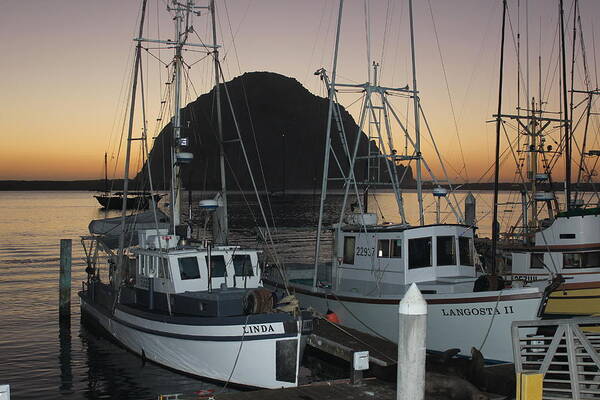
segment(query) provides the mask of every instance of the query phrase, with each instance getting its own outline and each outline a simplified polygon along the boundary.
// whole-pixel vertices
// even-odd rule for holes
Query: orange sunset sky
[[[123,121],[129,75],[132,68],[133,44],[141,1],[135,0],[62,0],[44,1],[2,0],[0,7],[0,180],[57,180],[98,179],[102,177],[104,151],[114,154]],[[438,145],[449,166],[450,178],[456,181],[478,182],[493,161],[495,126],[488,122],[496,111],[501,13],[501,0],[414,0],[418,84],[422,101]],[[313,93],[323,95],[322,82],[312,73],[322,66],[330,70],[338,0],[217,0],[219,15],[219,35],[223,44],[224,68],[228,80],[242,73],[260,70],[271,71],[294,77]],[[545,93],[558,93],[556,24],[558,17],[557,0],[508,0],[510,17],[507,32],[504,112],[513,112],[516,101],[516,57],[514,37],[521,31],[521,52],[525,52],[526,29],[529,30],[530,82],[532,94],[538,91],[538,56],[542,53],[542,79]],[[383,55],[382,83],[390,87],[411,84],[407,0],[371,0],[372,58],[380,63]],[[366,82],[364,0],[345,0],[338,74],[341,81]],[[591,78],[595,86],[594,47],[595,35],[600,48],[600,25],[600,0],[579,0]],[[157,37],[156,21],[160,22],[161,38],[172,37],[172,27],[168,18],[159,16],[164,10],[164,0],[149,0],[147,37]],[[209,90],[208,67],[200,67],[197,90],[200,95]],[[153,85],[148,83],[149,121],[156,118],[158,95],[152,96]],[[501,179],[508,181],[514,180],[513,164],[506,164]],[[582,65],[577,61],[576,86],[582,88]],[[572,15],[572,0],[565,0],[565,17]],[[549,108],[559,110],[553,94],[548,94]],[[158,66],[150,72],[147,81],[158,80]],[[431,147],[425,142],[423,151],[426,157],[432,157]],[[385,49],[381,44],[388,16]],[[571,41],[572,16],[566,28]],[[595,126],[593,143],[598,147]],[[434,170],[439,173],[439,166],[432,160]],[[524,24],[527,7],[529,26]],[[187,94],[187,102],[195,96]],[[168,62],[167,52],[161,55]],[[491,180],[489,173],[483,180]]]

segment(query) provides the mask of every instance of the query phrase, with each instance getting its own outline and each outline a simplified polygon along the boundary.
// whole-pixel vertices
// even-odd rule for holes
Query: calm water
[[[208,390],[225,390],[220,386],[190,378],[164,369],[150,363],[142,364],[141,359],[81,326],[79,306],[76,293],[85,277],[84,255],[78,236],[86,234],[89,221],[104,215],[89,192],[0,192],[0,374],[0,384],[10,384],[13,399],[90,398],[113,398],[146,399],[156,398],[159,394]],[[314,250],[313,236],[320,201],[315,195],[307,194],[273,199],[270,209],[282,237],[287,238],[278,248],[289,261],[309,260]],[[70,330],[60,329],[58,319],[58,274],[59,242],[61,238],[73,238],[72,311]],[[257,245],[254,219],[259,219],[256,201],[239,197],[231,198],[233,236],[248,245]],[[389,194],[382,194],[370,201],[369,209],[383,212],[387,221],[398,222],[398,215],[393,196]],[[491,194],[477,193],[480,234],[489,233]],[[407,216],[412,223],[417,222],[416,198],[413,192],[405,195]],[[340,204],[340,197],[331,196],[325,204],[331,222]],[[435,204],[430,196],[425,201],[427,222],[435,222]],[[512,212],[504,212],[513,206],[504,206],[500,215],[504,222],[516,218],[518,207]],[[454,221],[450,209],[442,204],[442,220]],[[461,203],[464,197],[463,193],[456,195]],[[507,194],[501,201],[513,201]],[[199,219],[199,213],[194,209],[194,219]],[[194,203],[201,196],[194,194]],[[248,212],[247,203],[253,211]]]

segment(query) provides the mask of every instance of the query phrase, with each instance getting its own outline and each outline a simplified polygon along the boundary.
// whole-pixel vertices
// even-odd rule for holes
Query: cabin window
[[[355,239],[355,237],[353,236],[347,236],[345,237],[344,238],[344,244],[343,263],[348,264],[354,264]]]
[[[181,279],[184,280],[195,279],[200,278],[200,274],[197,257],[182,257],[178,258],[178,262],[180,273]]]
[[[378,243],[378,252],[377,254],[378,258],[388,258],[390,255],[390,241],[388,240],[379,240]]]
[[[544,268],[544,253],[531,253],[530,258],[530,268],[533,269],[540,269]]]
[[[459,237],[459,246],[460,264],[467,266],[473,266],[474,265],[472,249],[472,240],[467,237]]]
[[[600,252],[596,251],[597,252],[571,253],[563,253],[563,268],[600,268]]]
[[[432,266],[431,256],[432,250],[431,252],[432,237],[425,237],[427,238],[410,239],[408,240],[409,264],[409,269],[414,269],[419,268],[428,267]]]
[[[436,240],[437,250],[436,252],[437,256],[437,266],[443,266],[456,265],[456,253],[454,236],[438,236]]]
[[[162,258],[158,258],[157,260],[159,265],[158,272],[158,277],[164,279],[170,279],[168,264],[167,260],[166,260]]]
[[[233,259],[234,270],[236,276],[254,276],[254,272],[252,266],[251,259],[250,255],[233,255],[232,259]]]
[[[138,255],[139,265],[138,274],[143,275],[145,275],[145,256],[141,255]]]
[[[215,256],[211,256],[210,260],[211,266],[211,276],[212,278],[219,277],[224,277],[226,274],[226,267],[224,257],[223,255],[219,255]],[[208,266],[208,258],[209,257],[205,256],[207,264]]]
[[[156,276],[157,272],[156,267],[156,263],[154,257],[150,256],[145,256],[147,257],[146,262],[147,274],[148,276],[152,277]]]
[[[379,240],[378,243],[378,254],[377,252],[379,258],[401,258],[402,254],[401,250],[402,248],[402,239],[389,240],[385,239],[386,240]]]

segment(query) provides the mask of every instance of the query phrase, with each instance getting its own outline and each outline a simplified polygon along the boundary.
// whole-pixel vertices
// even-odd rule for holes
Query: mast
[[[420,131],[419,108],[419,101],[417,85],[415,53],[413,15],[412,0],[409,0],[409,11],[410,25],[411,47],[412,67],[413,79],[413,89],[415,129],[415,143],[417,186],[417,193],[419,208],[419,221],[420,225],[424,225],[424,212],[423,208],[422,185],[421,157],[420,144]]]
[[[568,103],[566,79],[566,67],[565,46],[564,17],[563,0],[558,1],[560,5],[561,47],[562,83],[564,118],[564,128],[565,150],[565,203],[566,201],[565,209],[568,211],[571,207],[571,127],[568,110]]]
[[[331,139],[331,129],[334,104],[337,63],[341,25],[344,0],[340,0],[339,5],[337,26],[332,70],[332,76],[328,95],[329,99],[328,116],[325,143],[325,149],[322,180],[319,216],[317,231],[317,237],[315,251],[315,269],[313,279],[313,286],[316,286],[317,280],[317,273],[320,250],[321,233],[323,222],[323,216],[324,204],[326,197],[330,153]]]
[[[184,12],[188,12],[187,8],[173,0],[173,8],[176,12],[175,19],[175,54],[173,59],[174,69],[174,79],[175,87],[173,103],[173,112],[172,123],[173,135],[171,149],[171,225],[172,233],[176,234],[176,227],[180,224],[181,204],[181,189],[180,168],[176,157],[177,149],[181,135],[181,77],[182,55],[182,48],[187,37],[187,29],[182,34],[182,26],[184,18]]]
[[[105,151],[104,160],[104,192],[108,192],[108,187],[107,168],[107,154]]]
[[[498,105],[498,109],[496,123],[496,136],[495,159],[494,184],[493,209],[492,232],[492,265],[491,274],[495,274],[497,269],[496,250],[499,233],[498,218],[498,186],[499,178],[500,136],[501,117],[502,105],[503,72],[505,33],[505,28],[507,7],[506,0],[503,0],[503,9],[501,41],[500,65],[499,82]]]
[[[220,176],[221,182],[221,198],[222,204],[219,204],[219,209],[216,214],[218,221],[219,228],[214,239],[216,243],[223,244],[227,244],[228,236],[227,196],[226,180],[225,159],[223,144],[223,133],[221,107],[220,94],[219,61],[219,53],[217,44],[216,21],[216,15],[215,0],[210,0],[210,6],[214,52],[213,50],[215,81],[215,95],[217,118],[219,149]]]
[[[129,174],[131,151],[131,146],[133,130],[133,124],[136,99],[138,73],[140,69],[141,51],[141,42],[137,42],[135,60],[130,107],[128,131],[124,174],[123,195],[120,232],[119,239],[119,244],[117,262],[117,276],[115,280],[113,277],[113,285],[118,288],[124,276],[123,259],[125,239],[125,227],[129,178]],[[147,0],[143,0],[141,16],[139,27],[139,33],[138,37],[142,37],[146,6]]]

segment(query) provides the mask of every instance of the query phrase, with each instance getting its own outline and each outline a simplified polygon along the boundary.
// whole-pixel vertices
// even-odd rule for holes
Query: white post
[[[426,350],[425,345],[427,310],[427,304],[416,284],[413,283],[399,304],[399,329],[398,352],[397,381],[397,400],[423,400],[425,388],[425,364]]]
[[[6,384],[4,385],[0,385],[0,400],[10,400],[10,385]]]

